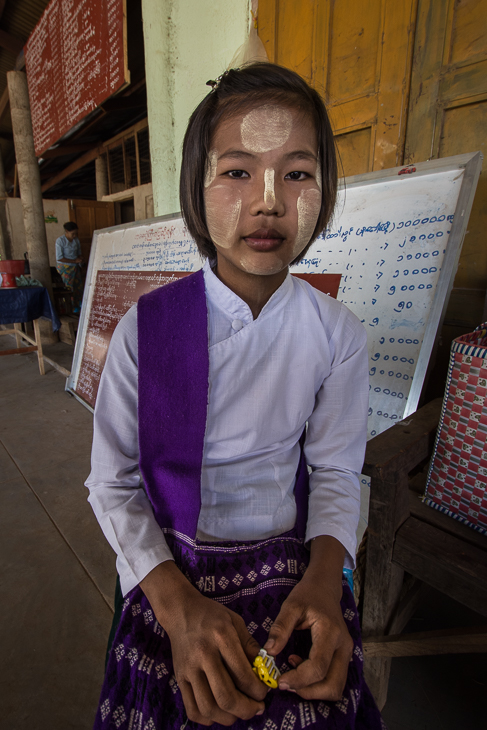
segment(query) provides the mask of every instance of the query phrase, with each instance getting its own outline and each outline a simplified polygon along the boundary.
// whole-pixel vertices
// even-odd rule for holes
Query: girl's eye
[[[232,170],[227,173],[232,179],[241,179],[248,176],[248,175],[249,174],[242,170]]]
[[[301,181],[305,179],[310,176],[307,173],[298,171],[294,171],[287,174],[285,178],[295,181]]]

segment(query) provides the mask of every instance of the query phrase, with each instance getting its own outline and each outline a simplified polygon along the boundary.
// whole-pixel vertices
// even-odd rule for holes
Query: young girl
[[[290,730],[300,728],[382,728],[382,720],[364,680],[357,610],[341,570],[353,566],[359,507],[359,477],[364,455],[368,395],[366,335],[358,319],[342,305],[289,274],[289,265],[298,261],[330,219],[336,198],[337,168],[331,128],[320,96],[292,71],[270,64],[254,64],[225,73],[191,116],[184,143],[181,179],[181,205],[186,224],[206,261],[203,270],[144,296],[122,319],[114,334],[97,398],[89,500],[114,551],[125,602],[110,654],[95,727],[146,730],[222,725],[242,729]],[[253,673],[252,664],[262,646],[275,660],[279,671],[278,688],[270,689]]]

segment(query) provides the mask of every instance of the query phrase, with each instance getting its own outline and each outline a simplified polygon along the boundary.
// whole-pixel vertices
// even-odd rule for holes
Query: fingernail
[[[256,715],[260,716],[264,714],[264,710],[261,710],[257,712]]]
[[[269,639],[266,643],[267,650],[271,649],[274,645],[275,644],[275,640],[273,639]]]
[[[279,683],[279,688],[280,690],[289,691],[290,689],[289,685],[283,682],[284,683]]]

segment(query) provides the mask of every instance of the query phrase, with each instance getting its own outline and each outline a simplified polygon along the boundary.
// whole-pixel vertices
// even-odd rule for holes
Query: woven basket
[[[435,447],[428,475],[424,500],[426,504],[468,525],[481,533],[487,534],[487,498],[486,494],[487,468],[487,323],[483,323],[473,332],[459,337],[452,342],[447,382]]]

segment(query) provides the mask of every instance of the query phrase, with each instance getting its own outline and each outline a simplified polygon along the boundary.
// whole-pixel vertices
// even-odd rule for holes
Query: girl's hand
[[[274,657],[284,649],[293,629],[311,629],[312,647],[308,658],[304,660],[296,655],[291,655],[288,660],[296,668],[282,675],[279,681],[279,689],[294,691],[305,699],[316,699],[336,701],[342,697],[347,677],[349,663],[353,653],[353,642],[344,621],[340,605],[342,590],[341,577],[344,554],[344,548],[332,537],[322,536],[313,541],[310,564],[303,578],[284,602],[280,612],[270,631],[268,640],[263,648]]]
[[[262,714],[265,707],[263,701],[268,689],[253,673],[251,664],[261,648],[248,632],[242,618],[222,605],[201,595],[186,579],[171,560],[156,567],[140,584],[147,596],[158,621],[168,633],[171,643],[175,676],[181,691],[187,715],[190,720],[208,726],[216,722],[229,727],[238,719],[249,720],[257,714]]]

